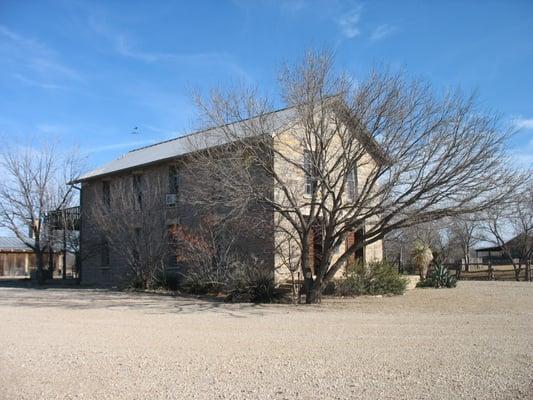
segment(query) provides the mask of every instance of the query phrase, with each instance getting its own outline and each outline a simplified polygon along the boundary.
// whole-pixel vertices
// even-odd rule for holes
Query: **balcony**
[[[56,210],[48,212],[45,218],[45,224],[53,230],[80,230],[81,211],[80,206],[75,206],[77,207],[72,207],[61,210]]]

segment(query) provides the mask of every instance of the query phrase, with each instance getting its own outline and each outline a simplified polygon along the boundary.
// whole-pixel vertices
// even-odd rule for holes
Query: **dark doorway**
[[[363,241],[364,239],[364,232],[362,228],[356,231],[349,233],[346,239],[345,246],[346,250],[353,245]],[[353,265],[359,263],[364,263],[364,249],[365,248],[361,247],[353,254],[348,258],[347,266]]]

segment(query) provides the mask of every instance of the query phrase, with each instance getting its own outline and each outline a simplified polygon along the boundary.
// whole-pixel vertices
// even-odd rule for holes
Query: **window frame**
[[[143,173],[139,172],[132,174],[133,180],[134,202],[134,206],[135,210],[140,211],[143,209]]]
[[[102,183],[102,198],[103,204],[108,208],[112,207],[111,206],[111,185],[110,180],[103,180]]]
[[[180,174],[180,170],[179,166],[175,164],[171,164],[168,168],[168,194],[174,194],[178,195],[181,183]]]
[[[348,172],[347,177],[347,192],[349,200],[354,201],[357,197],[359,193],[358,192],[358,173],[357,166],[353,166]]]
[[[315,169],[313,165],[312,158],[313,154],[311,150],[304,150],[303,157],[304,181],[304,195],[309,197],[313,195],[313,194],[316,189],[316,178],[314,175],[314,171]]]

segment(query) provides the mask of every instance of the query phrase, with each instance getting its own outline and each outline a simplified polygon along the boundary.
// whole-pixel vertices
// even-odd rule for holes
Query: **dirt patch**
[[[230,304],[187,298],[83,289],[46,289],[0,288],[0,399],[147,399],[230,399],[473,399],[532,399],[533,341],[533,284],[521,282],[459,282],[457,289],[414,289],[403,296],[344,299],[326,299],[322,305],[310,306]]]

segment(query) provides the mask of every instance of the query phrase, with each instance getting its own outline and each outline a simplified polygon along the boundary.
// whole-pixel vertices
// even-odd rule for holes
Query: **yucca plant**
[[[421,280],[426,279],[427,275],[428,268],[430,264],[433,259],[433,255],[430,247],[426,244],[418,241],[415,245],[412,255],[413,260],[418,269]]]

